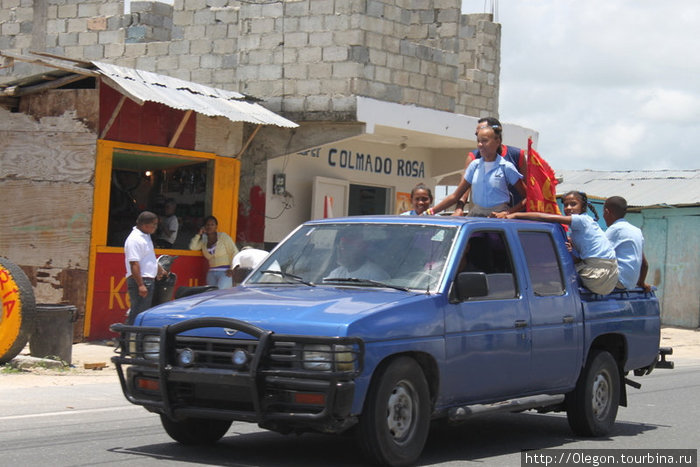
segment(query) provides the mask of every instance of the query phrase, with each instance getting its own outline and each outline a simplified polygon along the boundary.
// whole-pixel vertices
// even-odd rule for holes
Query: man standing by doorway
[[[157,263],[151,236],[156,230],[158,226],[158,216],[150,211],[144,211],[137,216],[136,224],[125,242],[124,248],[128,295],[130,300],[130,307],[126,323],[131,325],[139,313],[151,307],[153,296],[155,278],[161,277],[165,272]]]

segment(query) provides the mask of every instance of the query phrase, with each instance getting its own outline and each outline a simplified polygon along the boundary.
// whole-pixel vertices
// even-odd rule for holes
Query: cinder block
[[[170,55],[170,51],[169,42],[148,42],[146,48],[148,56],[159,56]]]
[[[326,95],[315,95],[306,97],[305,110],[310,111],[331,111],[331,102],[330,98]]]
[[[369,49],[369,61],[373,64],[377,66],[385,66],[387,61],[387,55],[384,51],[375,49]]]
[[[190,41],[190,53],[197,55],[202,55],[210,53],[212,48],[212,42],[206,39],[201,39],[199,40],[194,40]]]
[[[260,65],[260,80],[277,80],[282,78],[282,67],[277,65]]]
[[[357,100],[356,96],[349,96],[334,96],[331,101],[331,110],[338,112],[355,112],[357,109]]]
[[[285,47],[304,47],[309,45],[308,37],[308,33],[304,32],[296,32],[292,33],[286,33],[284,39],[285,43]]]
[[[78,44],[83,46],[94,45],[98,43],[98,34],[95,32],[83,32],[78,34]]]
[[[206,69],[217,69],[221,68],[222,59],[220,55],[208,54],[200,56],[200,67]]]
[[[322,90],[321,85],[321,81],[317,79],[311,79],[307,80],[300,80],[296,82],[296,92],[300,95],[308,96],[309,95],[320,94]],[[327,91],[324,85],[324,92],[328,92]]]
[[[83,52],[81,57],[78,57],[82,59],[93,60],[102,60],[104,56],[104,45],[93,44],[95,45],[90,45],[83,47]]]
[[[308,71],[308,65],[301,63],[294,63],[296,64],[291,64],[285,67],[284,71],[285,75],[285,78],[296,80],[305,80],[309,78]]]
[[[107,28],[107,18],[103,16],[99,16],[101,17],[89,18],[86,20],[87,24],[87,29],[93,31],[105,31]],[[69,27],[70,29],[70,24]]]
[[[327,47],[323,48],[322,55],[323,61],[337,62],[338,61],[344,61],[348,59],[348,47],[339,47]]]
[[[312,16],[310,15],[299,18],[299,30],[306,32],[315,32],[323,30],[323,18],[319,16]]]
[[[46,32],[49,34],[61,34],[66,32],[67,22],[65,19],[48,19],[46,26]],[[5,33],[3,30],[3,35],[11,33]],[[9,25],[10,23],[6,23]],[[5,26],[4,24],[1,26]]]
[[[15,36],[19,34],[20,30],[20,24],[18,23],[5,23],[0,25],[0,32],[5,36]]]
[[[168,74],[174,70],[177,70],[178,66],[178,57],[165,55],[166,56],[158,56],[156,60],[156,72],[164,74]]]
[[[237,40],[229,38],[227,39],[222,39],[214,41],[213,48],[213,53],[222,55],[231,54],[236,52],[237,44]]]
[[[124,54],[125,48],[123,41],[119,43],[107,43],[103,44],[104,46],[104,50],[105,58],[115,58],[120,57]]]
[[[334,14],[334,5],[336,2],[332,0],[309,0],[309,9],[313,14],[318,15],[329,15]]]
[[[125,32],[122,28],[121,30],[109,31],[100,31],[98,34],[98,43],[103,45],[114,44],[124,44]]]
[[[274,19],[270,18],[252,18],[250,21],[250,33],[255,34],[265,34],[273,32],[275,23]]]
[[[189,10],[183,11],[173,11],[173,24],[178,25],[189,25],[193,24],[194,20],[194,12]]]
[[[78,8],[76,4],[66,4],[58,6],[58,10],[57,17],[60,18],[72,18],[77,17]]]
[[[92,18],[100,15],[99,4],[95,3],[85,2],[78,2],[77,16],[84,18]]]
[[[190,53],[190,41],[186,40],[179,40],[177,41],[170,41],[168,44],[168,53],[174,55],[184,55]]]
[[[326,47],[334,45],[333,37],[333,33],[330,31],[320,31],[318,32],[310,32],[308,36],[309,45],[314,46],[322,47]]]
[[[297,50],[300,63],[316,63],[322,61],[322,49],[319,47],[310,47],[306,48],[302,48]]]
[[[206,36],[208,38],[211,40],[223,39],[228,37],[228,25],[224,24],[214,24],[205,26]]]

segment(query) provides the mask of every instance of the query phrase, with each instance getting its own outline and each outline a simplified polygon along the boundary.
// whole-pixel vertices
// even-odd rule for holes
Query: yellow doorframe
[[[214,161],[212,213],[218,220],[220,230],[230,232],[235,241],[238,209],[238,191],[240,172],[240,161],[230,157],[219,156],[213,153],[195,151],[164,147],[104,140],[97,140],[95,176],[88,275],[88,283],[84,329],[84,336],[89,338],[93,307],[96,260],[98,252],[115,252],[124,251],[117,247],[106,247],[108,227],[112,164],[114,149],[158,153],[169,156],[180,156],[190,158],[209,159]]]

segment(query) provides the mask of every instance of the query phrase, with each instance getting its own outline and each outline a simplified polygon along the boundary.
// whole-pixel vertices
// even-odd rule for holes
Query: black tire
[[[429,432],[431,408],[428,385],[422,369],[412,358],[400,357],[392,362],[374,378],[370,386],[362,415],[358,426],[357,435],[360,446],[367,459],[374,463],[382,465],[399,466],[411,464],[417,460],[423,449]]]
[[[0,310],[0,364],[6,363],[13,359],[25,346],[35,326],[36,311],[35,298],[31,284],[25,273],[16,265],[5,258],[0,258],[0,302],[2,306]]]
[[[169,436],[176,441],[185,445],[210,445],[215,443],[224,436],[232,424],[231,420],[189,418],[177,421],[173,420],[166,416],[161,414],[160,416],[162,425]]]
[[[577,435],[598,437],[607,435],[614,425],[619,405],[620,395],[620,374],[617,362],[608,351],[593,351],[582,373],[579,378],[575,389],[566,396],[567,419],[571,428]]]

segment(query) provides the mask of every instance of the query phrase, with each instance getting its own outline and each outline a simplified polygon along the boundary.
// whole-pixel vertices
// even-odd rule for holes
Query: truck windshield
[[[247,285],[260,284],[294,284],[365,287],[387,287],[395,289],[414,289],[431,291],[436,289],[445,268],[445,264],[457,231],[456,227],[396,224],[340,224],[306,225],[301,227],[262,263],[246,282]]]

